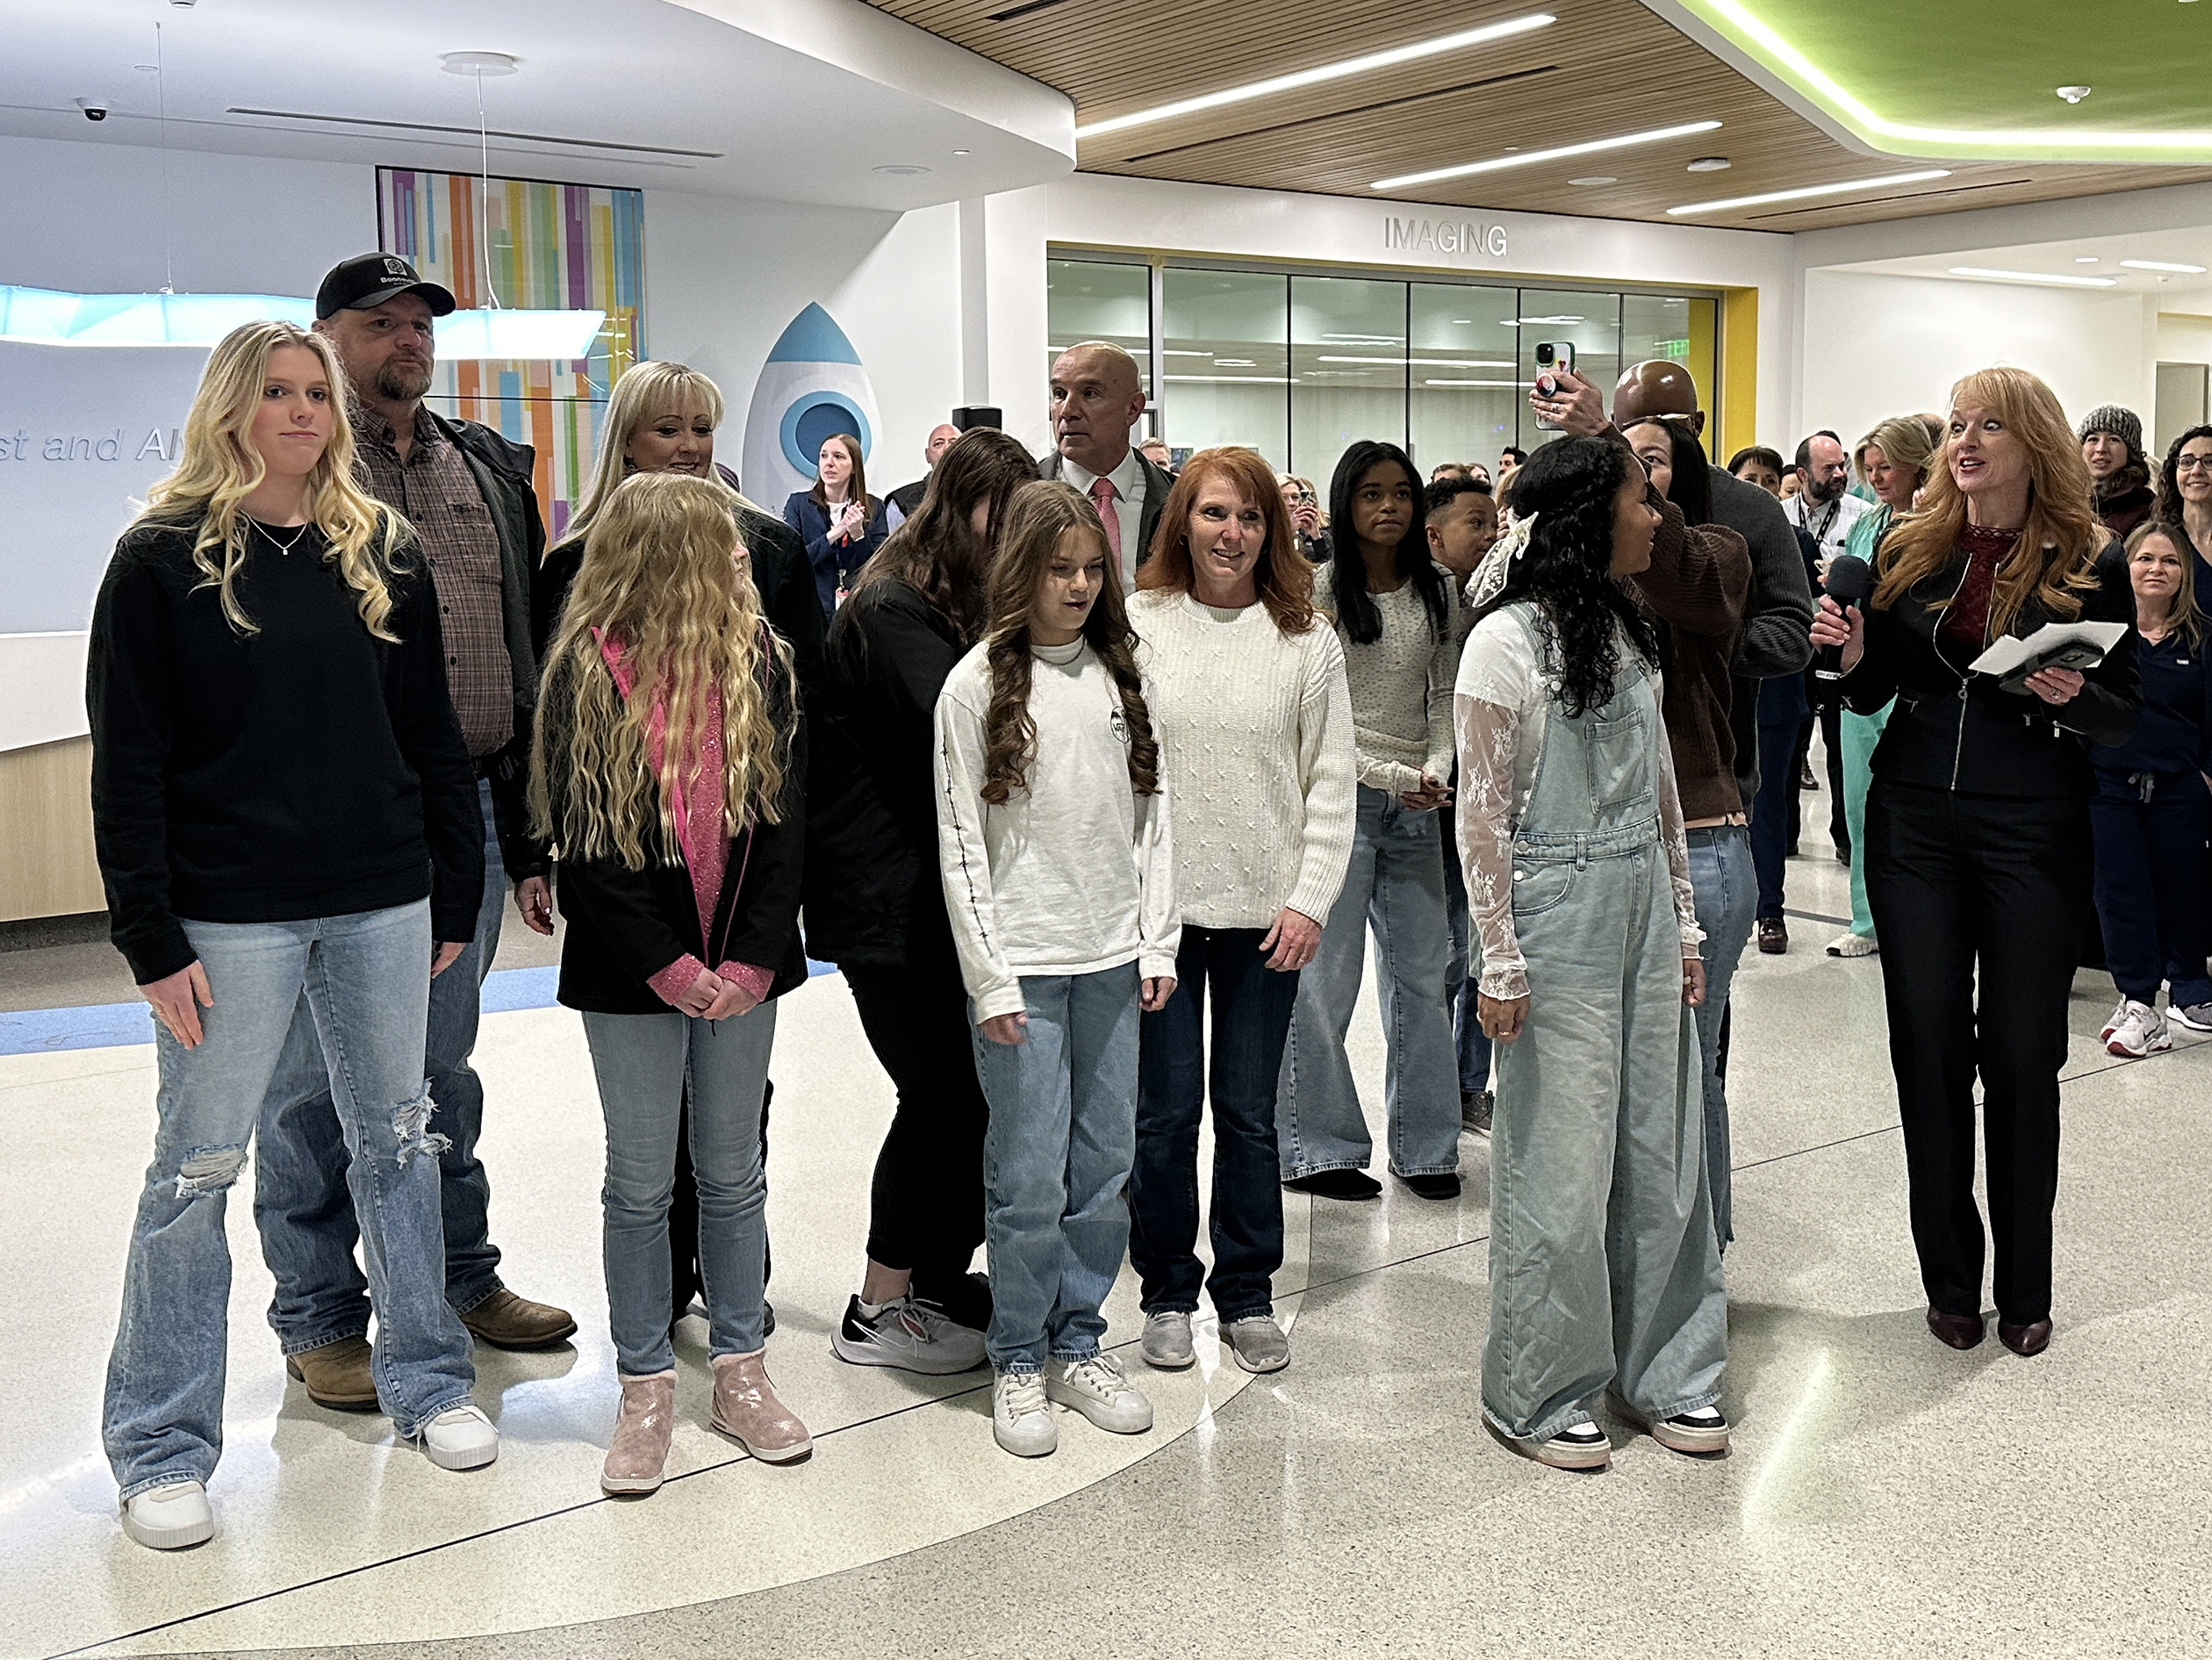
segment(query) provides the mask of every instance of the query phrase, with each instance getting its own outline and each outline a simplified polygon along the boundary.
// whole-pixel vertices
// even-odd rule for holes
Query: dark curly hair
[[[831,624],[831,650],[836,655],[856,624],[839,629],[848,612],[860,616],[850,602],[864,590],[882,583],[901,582],[914,589],[952,628],[963,644],[978,639],[986,622],[985,590],[992,549],[1014,492],[1038,477],[1035,463],[1016,439],[996,428],[976,428],[964,434],[946,449],[930,472],[923,499],[866,564]],[[978,539],[970,523],[973,507],[986,499],[990,503],[988,536]]]
[[[1624,634],[1648,669],[1658,663],[1655,629],[1612,570],[1617,495],[1633,468],[1640,484],[1643,470],[1632,451],[1619,438],[1569,436],[1544,444],[1514,476],[1512,492],[1515,515],[1537,521],[1528,546],[1514,564],[1498,603],[1533,601],[1556,650],[1562,675],[1559,694],[1569,715],[1582,715],[1612,701],[1621,667],[1620,640]]]
[[[1061,537],[1072,530],[1092,536],[1104,561],[1103,583],[1082,632],[1118,689],[1129,735],[1128,769],[1133,792],[1148,796],[1158,792],[1159,749],[1136,661],[1137,636],[1127,622],[1117,552],[1110,546],[1096,509],[1083,493],[1058,480],[1023,484],[1011,496],[990,575],[986,645],[992,691],[985,718],[985,802],[1002,806],[1027,787],[1026,768],[1035,753],[1038,733],[1028,707],[1032,686],[1031,619]]]
[[[1411,581],[1424,602],[1433,636],[1440,636],[1447,625],[1449,608],[1444,579],[1429,555],[1424,506],[1426,487],[1408,453],[1394,443],[1358,440],[1344,452],[1334,472],[1328,494],[1332,536],[1329,589],[1338,622],[1354,643],[1369,645],[1382,636],[1381,613],[1368,590],[1366,567],[1353,526],[1353,495],[1366,473],[1377,466],[1394,465],[1402,471],[1411,489],[1407,526],[1396,550],[1396,573]]]

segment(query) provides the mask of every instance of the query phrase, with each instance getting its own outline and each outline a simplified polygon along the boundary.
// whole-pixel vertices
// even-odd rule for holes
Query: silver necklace
[[[294,534],[289,542],[279,542],[269,526],[249,517],[248,523],[284,555],[288,556],[312,527],[312,520],[295,528]]]

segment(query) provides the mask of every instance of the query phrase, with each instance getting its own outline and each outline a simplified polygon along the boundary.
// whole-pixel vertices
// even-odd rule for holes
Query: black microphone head
[[[1829,563],[1823,586],[1827,596],[1835,600],[1839,606],[1864,605],[1876,586],[1872,567],[1864,559],[1849,554],[1836,557]]]

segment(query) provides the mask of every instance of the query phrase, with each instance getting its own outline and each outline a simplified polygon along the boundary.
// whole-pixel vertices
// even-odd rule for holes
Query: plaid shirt
[[[450,697],[470,756],[480,758],[503,749],[514,735],[514,684],[504,631],[501,558],[496,527],[467,460],[437,428],[427,410],[418,409],[409,455],[402,464],[389,422],[377,413],[361,409],[356,414],[356,439],[370,493],[402,514],[415,528],[430,569],[440,609]]]

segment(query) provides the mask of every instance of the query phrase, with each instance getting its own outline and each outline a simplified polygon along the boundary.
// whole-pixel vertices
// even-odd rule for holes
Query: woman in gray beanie
[[[2085,461],[2091,474],[2095,512],[2115,537],[2123,541],[2135,528],[2151,516],[2156,499],[2143,445],[2141,420],[2134,412],[2115,404],[2092,410],[2077,428]]]

